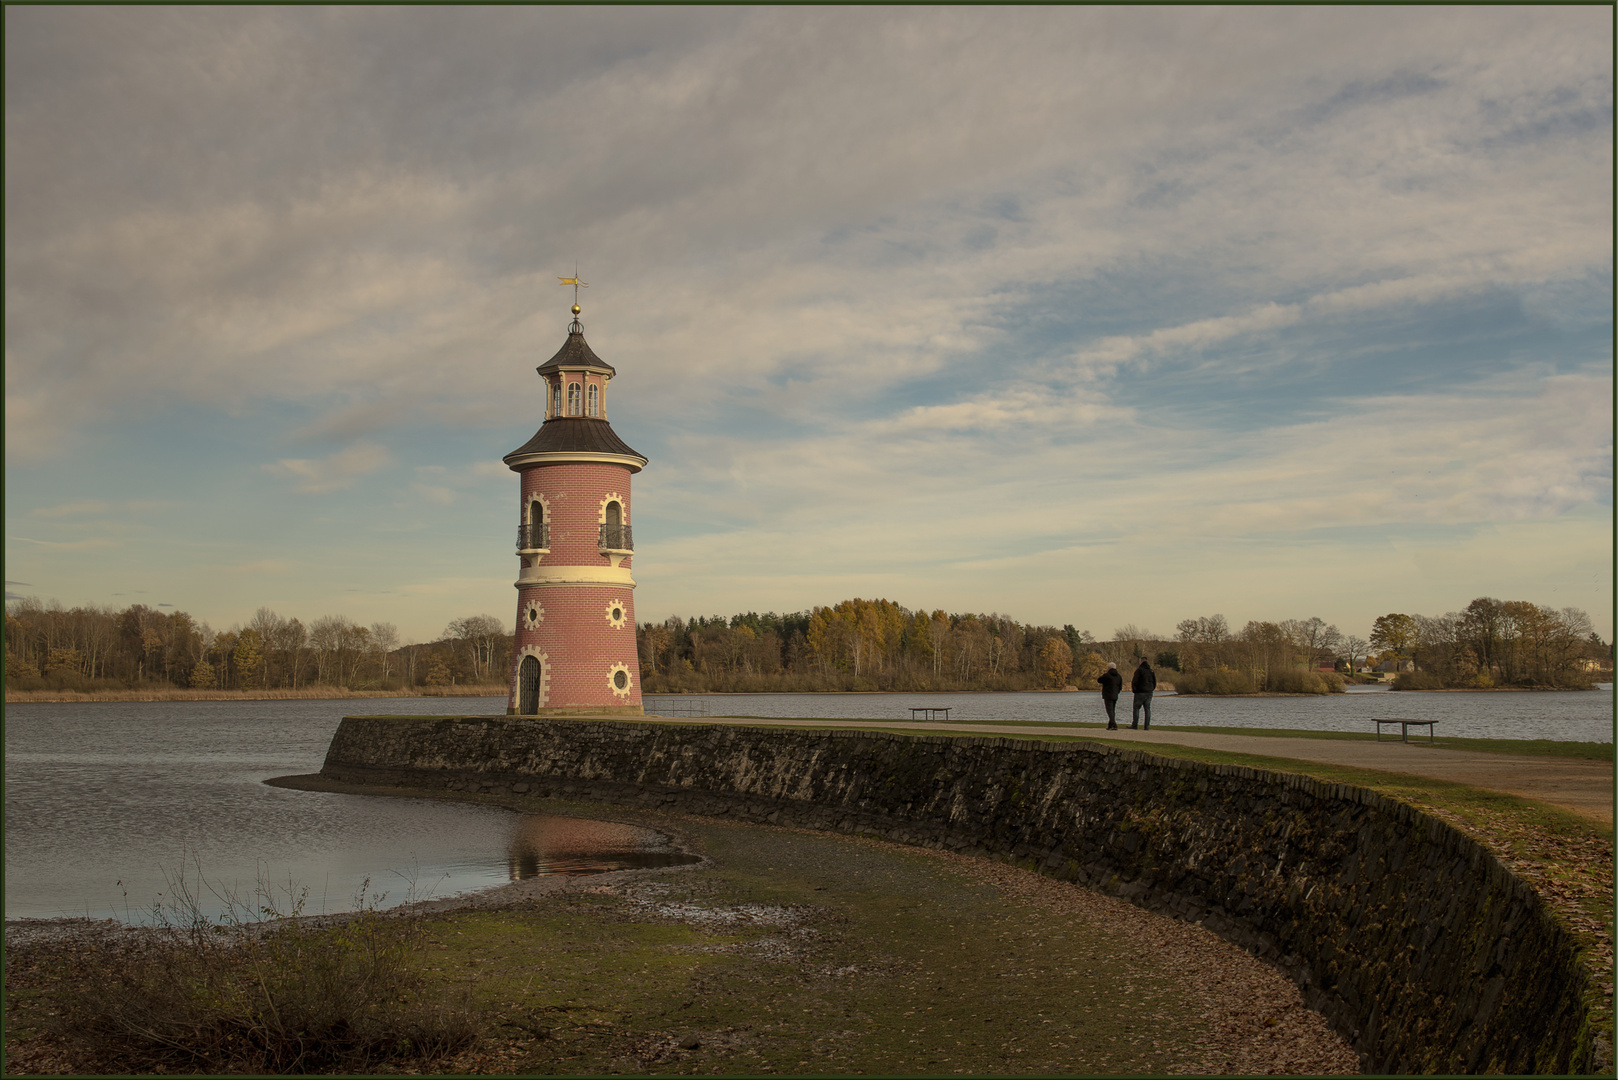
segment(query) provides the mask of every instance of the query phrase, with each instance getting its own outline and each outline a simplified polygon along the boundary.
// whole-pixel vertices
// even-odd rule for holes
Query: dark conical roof
[[[647,459],[622,441],[605,419],[585,417],[556,417],[546,421],[535,435],[524,445],[502,458],[513,469],[524,463],[532,464],[552,455],[580,455],[635,459],[639,464],[628,463],[634,472],[646,464]]]
[[[548,362],[537,369],[539,374],[543,375],[565,368],[575,368],[586,367],[605,371],[610,376],[615,375],[615,369],[597,357],[585,341],[581,327],[576,321],[570,328],[568,338],[556,354]]]

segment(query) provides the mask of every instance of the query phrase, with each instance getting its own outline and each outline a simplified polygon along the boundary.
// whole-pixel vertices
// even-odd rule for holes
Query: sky
[[[222,630],[266,606],[285,616],[396,623],[404,641],[434,641],[451,619],[484,612],[514,622],[518,481],[501,462],[544,418],[538,367],[565,339],[576,267],[587,341],[617,372],[606,398],[615,432],[651,462],[632,482],[637,618],[802,610],[857,596],[1087,630],[1103,640],[1126,623],[1168,637],[1183,618],[1323,619],[1362,637],[1380,613],[1445,614],[1483,595],[1586,610],[1604,640],[1613,636],[1613,10],[1609,7],[774,7],[5,7],[5,570],[7,599],[184,610]]]

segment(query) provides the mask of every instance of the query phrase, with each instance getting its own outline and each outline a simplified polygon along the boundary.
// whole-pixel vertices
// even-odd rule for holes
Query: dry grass
[[[155,926],[47,937],[7,953],[8,1072],[234,1073],[358,1073],[388,1066],[433,1064],[461,1052],[478,1038],[470,1010],[444,1003],[442,986],[431,991],[419,965],[426,930],[421,917],[384,915],[360,893],[358,914],[321,927],[300,920],[301,896],[287,915],[277,911],[268,890],[259,889],[260,907],[233,902],[222,922],[209,923],[181,876],[174,906],[154,909]]]

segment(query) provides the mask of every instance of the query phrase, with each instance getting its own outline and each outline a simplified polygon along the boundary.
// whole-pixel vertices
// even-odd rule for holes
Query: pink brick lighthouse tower
[[[515,643],[508,713],[527,715],[642,715],[632,578],[631,478],[648,460],[621,441],[608,423],[605,392],[616,371],[596,356],[585,341],[576,296],[567,340],[550,360],[537,370],[545,385],[545,420],[532,439],[502,459],[520,477],[519,574]]]

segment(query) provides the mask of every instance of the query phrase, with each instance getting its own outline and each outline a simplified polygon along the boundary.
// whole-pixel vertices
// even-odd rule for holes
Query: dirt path
[[[1171,728],[1150,731],[1118,730],[1059,724],[1016,725],[869,721],[868,726],[926,733],[958,732],[1002,736],[1032,736],[1069,735],[1135,745],[1143,749],[1155,744],[1168,744],[1377,770],[1461,783],[1536,799],[1609,825],[1613,823],[1614,773],[1613,762],[1543,756],[1484,753],[1402,742],[1392,738],[1365,741],[1215,734],[1178,731]],[[849,727],[859,721],[647,717],[674,723],[711,723]]]

